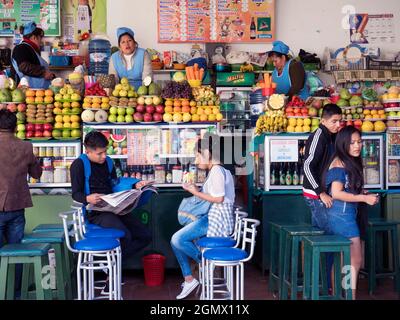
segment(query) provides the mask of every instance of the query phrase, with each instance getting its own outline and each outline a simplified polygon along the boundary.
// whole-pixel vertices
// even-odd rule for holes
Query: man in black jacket
[[[306,203],[310,207],[312,215],[312,225],[324,230],[326,229],[327,221],[326,208],[330,208],[333,202],[332,198],[325,192],[325,187],[323,184],[322,177],[330,162],[335,150],[335,140],[336,134],[340,129],[340,122],[342,119],[342,111],[336,104],[329,104],[324,107],[321,123],[319,127],[309,138],[306,144],[304,171],[305,174],[303,186],[303,193]]]

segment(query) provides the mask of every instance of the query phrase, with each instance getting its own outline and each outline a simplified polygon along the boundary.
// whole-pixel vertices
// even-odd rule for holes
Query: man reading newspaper
[[[74,161],[71,167],[72,196],[74,200],[94,209],[88,211],[87,218],[90,223],[98,225],[105,228],[112,228],[122,230],[125,234],[124,238],[120,239],[123,259],[135,254],[148,245],[151,241],[151,233],[142,223],[130,213],[135,206],[135,202],[129,209],[129,205],[121,211],[122,203],[126,203],[126,198],[117,204],[116,208],[108,204],[101,197],[113,194],[113,185],[117,180],[116,172],[111,159],[107,157],[106,152],[108,144],[108,140],[101,132],[93,131],[86,135],[84,142],[86,154]],[[132,188],[139,190],[149,185],[149,181],[138,181]],[[85,175],[85,156],[90,162],[90,176]],[[104,211],[105,205],[112,211]]]

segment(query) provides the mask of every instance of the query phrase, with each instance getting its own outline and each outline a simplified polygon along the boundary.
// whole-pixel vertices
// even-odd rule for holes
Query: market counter
[[[175,269],[179,267],[170,245],[170,240],[173,234],[181,228],[177,218],[177,211],[181,201],[185,197],[190,195],[181,189],[159,189],[159,195],[155,194],[147,205],[135,211],[134,214],[145,224],[152,230],[153,240],[149,246],[130,259],[124,262],[124,269],[142,269],[142,264],[141,257],[145,254],[157,252],[163,254],[166,258],[166,268]],[[33,198],[34,207],[26,210],[26,233],[31,232],[33,228],[39,224],[61,223],[61,219],[57,214],[70,210],[71,202],[71,197],[67,195],[63,196],[57,195],[34,195]]]
[[[256,263],[261,267],[263,272],[269,269],[270,236],[271,232],[269,223],[273,222],[285,224],[292,224],[311,223],[311,213],[305,202],[301,191],[280,191],[266,192],[255,190],[253,193],[251,208],[253,217],[260,220],[262,223],[260,230],[257,236],[257,241],[255,259]],[[368,208],[368,214],[369,218],[386,217],[385,211],[386,205],[386,193],[375,189],[373,192],[380,193],[382,201],[376,206]]]

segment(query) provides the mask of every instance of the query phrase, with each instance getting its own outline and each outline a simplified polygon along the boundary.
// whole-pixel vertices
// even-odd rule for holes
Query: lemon
[[[295,131],[295,127],[291,125],[290,124],[287,128],[287,132],[292,133],[296,132]],[[295,120],[294,118],[293,120]]]
[[[56,123],[63,123],[63,116],[59,115],[58,114],[55,118]]]
[[[309,126],[304,126],[303,128],[303,132],[306,133],[312,132],[311,131],[311,127]]]
[[[304,126],[311,126],[312,122],[312,120],[308,118],[304,120]]]
[[[192,117],[192,122],[199,122],[200,120],[200,116],[196,114],[193,114]]]
[[[208,121],[211,122],[215,122],[216,120],[216,115],[214,114],[210,114],[208,117]]]
[[[294,127],[296,127],[297,123],[297,120],[293,118],[290,118],[289,121],[289,126]]]
[[[218,115],[217,113],[216,120],[218,121],[222,121],[224,117],[223,116],[220,112]]]
[[[304,120],[302,119],[297,119],[297,125],[298,127],[302,127],[304,124]]]
[[[302,126],[298,126],[295,128],[295,132],[298,133],[302,133],[303,131],[303,127]]]
[[[67,115],[65,116],[63,116],[63,122],[66,123],[71,121],[71,117]]]

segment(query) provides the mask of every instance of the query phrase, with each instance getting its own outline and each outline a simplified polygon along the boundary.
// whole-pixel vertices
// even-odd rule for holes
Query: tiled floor
[[[124,276],[126,283],[123,287],[123,294],[124,300],[175,300],[176,295],[180,294],[180,286],[183,280],[178,271],[167,271],[164,284],[158,287],[147,287],[144,283],[144,277],[142,272],[125,272]],[[246,265],[245,272],[245,300],[276,300],[267,290],[268,284],[268,277],[263,275],[259,269],[250,265]],[[372,297],[368,295],[366,279],[361,279],[359,285],[358,300],[396,300],[400,297],[394,292],[393,281],[389,279],[381,280],[378,284],[376,292]],[[196,300],[199,298],[193,293],[186,300]]]

